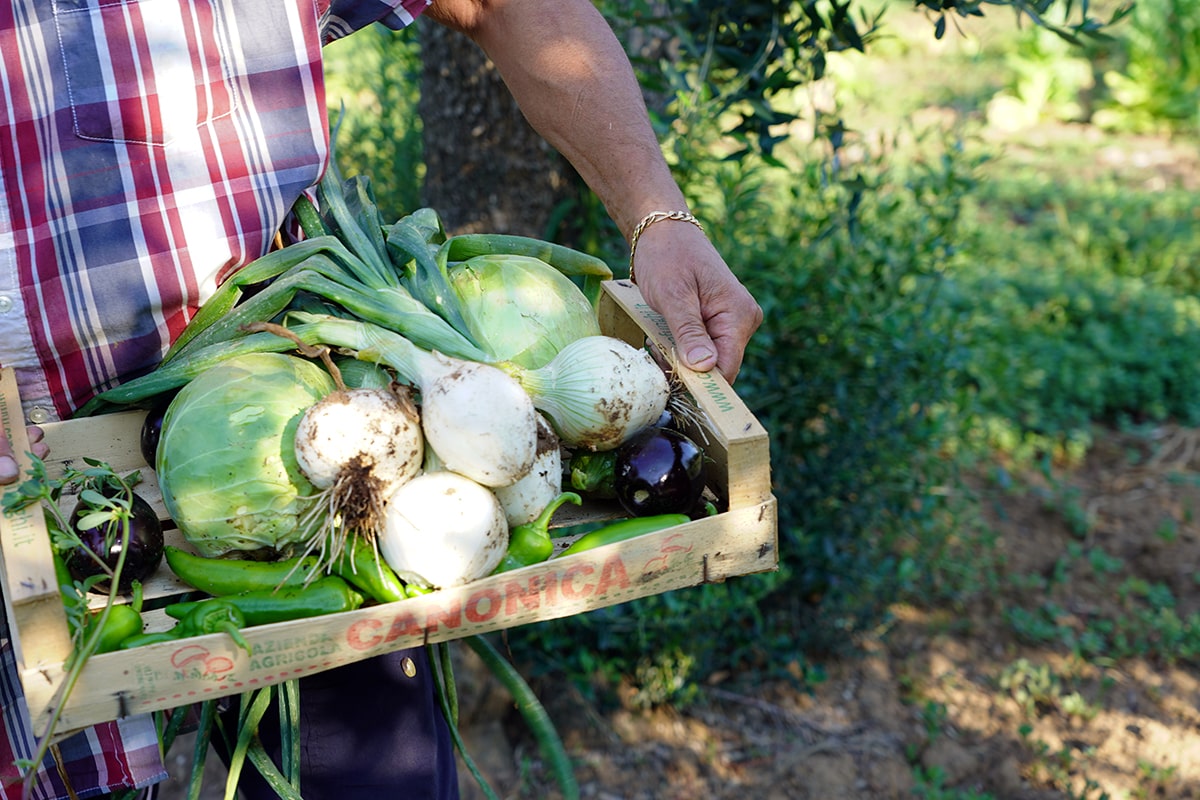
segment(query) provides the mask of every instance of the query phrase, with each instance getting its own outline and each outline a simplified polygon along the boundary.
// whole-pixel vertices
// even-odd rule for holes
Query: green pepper
[[[383,603],[401,600],[407,597],[405,587],[391,567],[379,558],[376,547],[358,536],[351,536],[343,548],[340,557],[330,567],[332,573],[353,585],[377,602]]]
[[[241,559],[224,559],[204,557],[168,545],[163,551],[168,564],[175,575],[191,586],[210,595],[220,596],[287,587],[302,587],[309,579],[318,564],[317,557],[310,556],[279,561],[252,561]]]
[[[217,602],[230,604],[243,614],[248,627],[353,610],[361,606],[364,599],[362,595],[355,591],[341,577],[329,576],[317,580],[307,587],[286,587],[275,590],[258,590],[203,600],[170,604],[164,609],[167,615],[177,619],[183,619],[198,605]]]
[[[108,614],[101,629],[100,637],[95,653],[102,653],[112,652],[118,649],[123,641],[131,636],[141,634],[143,629],[143,620],[139,611],[130,605],[124,604],[115,604],[108,610]],[[102,612],[97,612],[89,622],[89,632],[85,636],[90,635],[91,626],[99,623]]]
[[[571,492],[564,492],[548,504],[536,519],[528,523],[514,527],[510,532],[509,542],[505,555],[492,574],[496,574],[547,560],[553,552],[553,543],[549,533],[549,526],[552,516],[563,503],[568,501],[579,506],[582,501],[578,494]]]
[[[568,464],[569,481],[572,488],[596,499],[611,499],[616,497],[614,485],[615,475],[614,471],[617,451],[613,450],[594,452],[581,450],[573,454]]]
[[[121,644],[121,649],[129,649],[147,644],[169,641],[222,632],[230,636],[238,646],[250,653],[251,649],[239,630],[246,625],[246,618],[237,606],[223,598],[214,598],[209,600],[186,604],[191,606],[171,630],[161,632],[141,634],[127,638]]]
[[[56,550],[51,554],[57,580],[67,614],[67,619],[70,632],[73,637],[81,621],[84,627],[82,640],[89,640],[103,617],[104,622],[94,653],[105,653],[117,650],[124,639],[134,635],[140,635],[143,629],[143,619],[141,615],[142,599],[142,587],[139,581],[132,582],[133,600],[128,604],[113,604],[105,618],[102,611],[88,612],[86,602],[80,593],[61,553]]]
[[[584,534],[561,553],[560,557],[567,556],[636,537],[685,523],[691,521],[687,514],[675,513],[632,518],[619,521]]]

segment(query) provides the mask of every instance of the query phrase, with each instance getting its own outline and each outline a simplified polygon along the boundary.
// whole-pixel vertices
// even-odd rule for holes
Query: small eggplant
[[[685,435],[673,429],[655,427],[643,432],[617,449],[613,472],[613,489],[620,504],[633,516],[643,516],[690,512],[695,506],[703,490],[703,450]]]
[[[63,553],[66,566],[73,580],[82,581],[105,572],[92,555],[99,557],[111,569],[115,568],[122,549],[122,530],[119,522],[109,521],[82,529],[79,523],[97,508],[81,496],[70,516],[70,523],[83,546]],[[131,593],[133,581],[145,581],[157,568],[162,561],[164,545],[162,526],[155,511],[142,497],[133,492],[130,513],[129,547],[117,589],[123,594]],[[108,593],[110,584],[106,579],[93,585],[92,591]],[[115,496],[114,491],[106,487],[100,491],[110,497]]]
[[[140,451],[145,462],[151,469],[155,468],[157,447],[161,435],[163,421],[167,407],[174,394],[173,393],[160,397],[148,411],[143,423],[140,434]]]

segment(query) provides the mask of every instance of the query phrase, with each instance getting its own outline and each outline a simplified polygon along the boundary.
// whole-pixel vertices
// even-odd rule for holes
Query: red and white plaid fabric
[[[0,3],[0,364],[14,367],[32,422],[66,416],[103,388],[151,370],[197,309],[229,274],[264,253],[295,198],[319,178],[329,150],[320,46],[375,21],[401,29],[422,12],[430,0],[5,0]],[[146,785],[165,777],[153,729],[144,717],[92,728],[60,747],[79,798],[116,788]],[[32,754],[28,717],[12,667],[5,622],[0,618],[2,644],[0,774],[5,798],[19,796],[12,759]],[[36,798],[68,797],[52,763],[41,778]]]

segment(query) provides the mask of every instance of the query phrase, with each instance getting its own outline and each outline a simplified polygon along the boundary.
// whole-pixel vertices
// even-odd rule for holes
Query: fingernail
[[[0,456],[0,483],[6,483],[11,481],[18,477],[19,473],[19,468],[14,458],[10,456]]]
[[[710,362],[715,361],[716,356],[713,350],[706,346],[701,345],[694,347],[687,352],[687,361],[691,366],[696,367],[708,366]]]

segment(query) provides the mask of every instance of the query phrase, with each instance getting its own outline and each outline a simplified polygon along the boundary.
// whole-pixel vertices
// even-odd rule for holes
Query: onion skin
[[[382,484],[380,490],[385,497],[419,472],[423,457],[424,444],[416,409],[388,390],[367,388],[333,392],[309,408],[302,417],[295,434],[295,455],[300,468],[313,485],[320,489],[330,488],[353,460],[357,468],[367,470]]]
[[[537,450],[537,415],[533,402],[517,381],[498,368],[480,363],[446,359],[434,353],[435,361],[443,367],[440,375],[421,384],[421,421],[427,445],[433,449],[447,469],[488,487],[506,486],[516,482],[531,469]]]
[[[531,468],[526,475],[511,485],[495,488],[494,492],[504,511],[510,529],[533,521],[538,518],[544,508],[558,497],[562,490],[562,456],[559,439],[548,422],[538,414],[538,435],[537,454]]]
[[[565,346],[551,362],[538,369],[527,370],[511,365],[506,367],[529,393],[538,409],[549,418],[562,441],[569,447],[600,451],[614,449],[657,421],[667,406],[670,390],[666,376],[649,352],[612,337],[601,335],[584,337]]]

